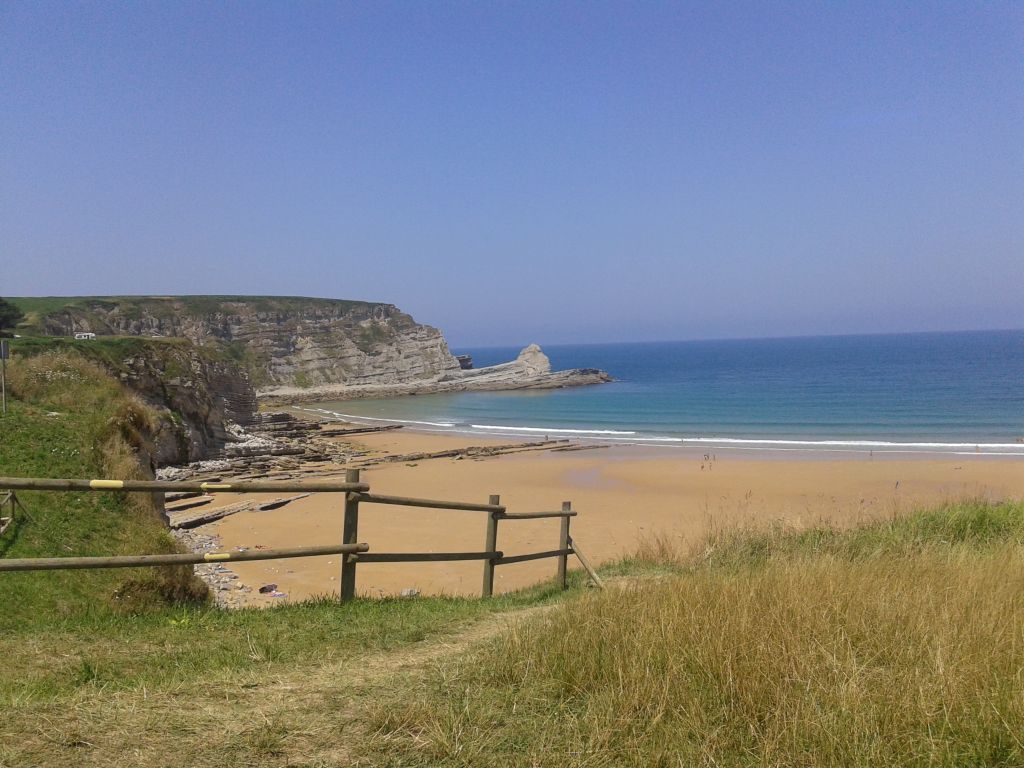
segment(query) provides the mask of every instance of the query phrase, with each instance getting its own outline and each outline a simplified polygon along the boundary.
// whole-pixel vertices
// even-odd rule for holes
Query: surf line
[[[634,436],[638,433],[634,431],[604,430],[591,430],[559,428],[524,427],[470,424],[473,429],[539,433],[550,434],[609,435],[619,435]]]
[[[444,427],[453,427],[457,424],[449,422],[436,422],[394,419],[345,414],[325,409],[318,408],[316,409],[306,409],[327,414],[337,417],[351,420],[354,422],[375,421],[402,424],[411,424]]]

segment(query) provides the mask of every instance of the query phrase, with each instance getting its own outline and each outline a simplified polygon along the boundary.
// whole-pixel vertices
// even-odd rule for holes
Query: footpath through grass
[[[548,604],[563,594],[549,585],[489,601],[447,598],[359,601],[346,607],[329,598],[266,610],[221,611],[208,603],[203,585],[192,580],[190,568],[3,573],[0,579],[0,766],[69,765],[275,765],[285,753],[335,750],[342,731],[337,723],[366,684],[368,659],[449,636],[490,615]],[[72,350],[57,348],[12,361],[10,413],[0,421],[0,476],[75,477],[138,477],[141,471],[132,448],[149,426],[146,407],[96,364]],[[94,555],[174,551],[175,546],[146,497],[136,494],[19,492],[26,509],[0,540],[0,557]],[[329,707],[315,693],[318,679],[332,691]],[[314,738],[307,730],[313,720],[325,724]]]

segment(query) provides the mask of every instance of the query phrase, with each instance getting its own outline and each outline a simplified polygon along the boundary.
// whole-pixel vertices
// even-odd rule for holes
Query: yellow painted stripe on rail
[[[202,483],[200,486],[201,490],[205,491],[218,490],[230,490],[232,486],[228,483]]]
[[[90,488],[95,490],[108,489],[123,489],[124,485],[124,481],[118,480],[111,480],[96,479],[90,480],[89,484]]]
[[[232,554],[228,553],[206,553],[204,556],[204,560],[209,561],[214,561],[229,560]]]

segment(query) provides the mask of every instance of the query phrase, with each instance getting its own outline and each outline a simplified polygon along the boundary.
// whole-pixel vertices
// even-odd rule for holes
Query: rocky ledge
[[[476,369],[462,370],[448,370],[437,376],[417,381],[398,384],[330,384],[311,387],[278,387],[257,392],[261,402],[283,404],[288,403],[387,397],[472,391],[489,391],[527,389],[553,389],[611,382],[612,377],[604,371],[590,368],[552,371],[550,361],[538,345],[532,344],[522,350],[516,359],[510,362]]]

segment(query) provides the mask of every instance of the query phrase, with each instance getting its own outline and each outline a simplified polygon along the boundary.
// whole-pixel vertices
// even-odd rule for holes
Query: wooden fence
[[[557,511],[510,513],[493,494],[485,504],[372,494],[369,485],[360,481],[360,470],[347,470],[344,482],[320,481],[306,483],[257,481],[227,482],[140,481],[21,478],[0,478],[0,500],[10,497],[12,514],[16,490],[55,491],[250,493],[265,492],[320,492],[344,494],[341,544],[287,549],[194,554],[8,559],[0,558],[0,572],[9,571],[157,566],[195,563],[276,559],[337,554],[342,555],[341,578],[341,600],[346,603],[356,597],[356,568],[361,563],[389,562],[483,561],[482,597],[492,597],[495,566],[546,558],[557,558],[557,580],[563,589],[567,588],[567,567],[570,554],[577,558],[596,586],[601,586],[600,578],[570,535],[570,521],[577,513],[568,501]],[[359,542],[358,524],[361,506],[366,504],[387,505],[487,513],[487,522],[483,550],[474,552],[374,552],[366,542]],[[507,555],[497,547],[498,523],[503,520],[525,520],[555,518],[560,520],[558,547],[540,552]]]

